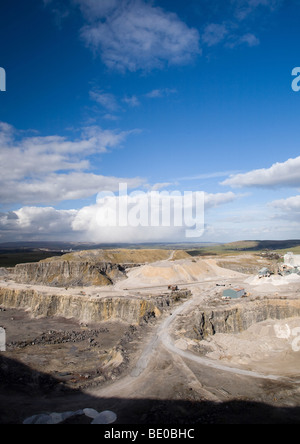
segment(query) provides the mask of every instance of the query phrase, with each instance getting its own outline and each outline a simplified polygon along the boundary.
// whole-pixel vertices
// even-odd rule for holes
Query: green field
[[[300,246],[297,247],[289,248],[288,248],[277,250],[278,253],[283,255],[287,253],[288,252],[293,252],[295,254],[300,255]]]

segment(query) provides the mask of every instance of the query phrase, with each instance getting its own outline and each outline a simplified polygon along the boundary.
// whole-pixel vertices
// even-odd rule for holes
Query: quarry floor
[[[165,310],[160,318],[150,320],[138,326],[115,320],[89,325],[80,323],[74,319],[56,318],[32,318],[29,312],[7,308],[0,312],[0,324],[7,330],[7,343],[12,344],[0,356],[0,424],[22,423],[25,418],[38,413],[72,411],[89,407],[98,411],[111,410],[118,414],[116,424],[185,424],[234,423],[300,423],[300,376],[299,371],[300,353],[291,350],[291,343],[274,336],[274,325],[283,330],[288,325],[291,330],[300,326],[300,319],[295,317],[284,321],[265,321],[238,335],[218,334],[215,338],[206,340],[204,345],[212,347],[209,353],[202,354],[178,331],[178,321],[188,322],[189,315],[195,307],[219,297],[223,288],[216,285],[243,285],[253,298],[298,297],[299,284],[295,281],[280,286],[276,281],[256,281],[251,277],[217,267],[212,259],[209,264],[216,270],[216,276],[207,276],[202,282],[190,282],[184,286],[192,290],[193,297]],[[133,273],[131,280],[121,282],[111,289],[83,289],[88,295],[140,295],[159,294],[167,288],[158,281],[151,286]],[[15,287],[14,282],[1,282],[0,284]],[[67,290],[78,294],[79,290]],[[46,293],[50,289],[42,288]]]

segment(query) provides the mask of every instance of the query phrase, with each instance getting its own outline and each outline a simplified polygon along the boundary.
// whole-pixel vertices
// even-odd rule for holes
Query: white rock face
[[[284,256],[284,261],[285,265],[296,267],[300,267],[300,255],[295,255],[294,253],[290,252]]]

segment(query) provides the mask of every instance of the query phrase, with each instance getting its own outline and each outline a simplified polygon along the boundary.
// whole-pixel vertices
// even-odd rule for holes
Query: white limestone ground
[[[296,274],[290,274],[292,275],[285,276],[275,275],[268,277],[260,278],[257,276],[252,276],[245,280],[245,283],[247,283],[253,286],[269,286],[267,287],[274,286],[286,286],[292,284],[300,284],[300,276]]]
[[[271,372],[276,375],[289,376],[299,375],[299,370],[300,354],[299,350],[300,336],[300,317],[296,317],[283,320],[267,320],[253,325],[248,329],[243,332],[236,334],[228,334],[218,333],[211,337],[201,341],[201,345],[210,350],[206,355],[207,358],[230,365],[233,365],[266,373]]]

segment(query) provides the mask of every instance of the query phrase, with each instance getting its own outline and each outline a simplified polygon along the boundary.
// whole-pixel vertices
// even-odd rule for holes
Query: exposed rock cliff
[[[74,286],[97,286],[112,285],[116,280],[126,277],[125,270],[121,265],[104,262],[93,263],[87,262],[59,260],[54,260],[50,261],[42,261],[38,263],[19,264],[15,268],[15,279],[17,283],[39,284],[59,287]]]
[[[239,333],[246,330],[252,325],[256,323],[271,319],[279,320],[293,317],[300,316],[300,300],[289,300],[271,299],[260,301],[247,301],[238,303],[230,307],[216,307],[218,308],[209,307],[195,311],[188,334],[190,338],[204,339],[209,336],[218,333]]]
[[[184,252],[172,252],[168,250],[131,250],[121,249],[119,250],[92,250],[69,253],[60,257],[54,257],[35,263],[20,264],[15,267],[15,279],[17,283],[31,284],[35,285],[37,284],[60,287],[73,286],[99,286],[112,285],[118,280],[126,278],[126,274],[125,269],[135,267],[145,263],[171,259],[176,253],[176,258],[189,256]]]
[[[9,308],[17,308],[30,310],[31,314],[35,317],[58,316],[69,318],[74,318],[85,323],[106,321],[112,319],[120,319],[131,324],[138,324],[144,319],[160,316],[162,305],[161,301],[157,300],[149,300],[134,298],[124,298],[120,297],[108,298],[97,298],[69,295],[63,295],[41,294],[35,290],[27,289],[22,290],[7,288],[0,288],[0,305]]]

